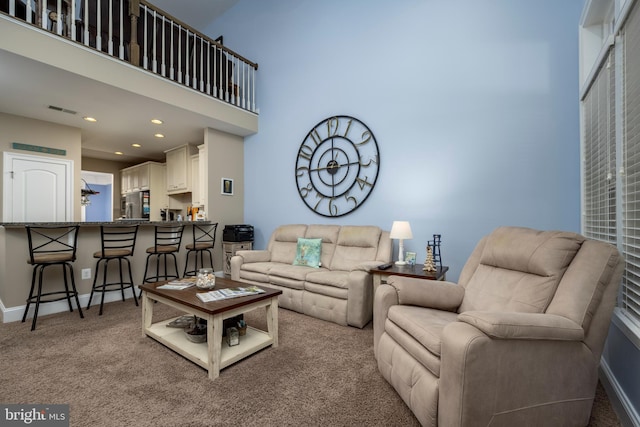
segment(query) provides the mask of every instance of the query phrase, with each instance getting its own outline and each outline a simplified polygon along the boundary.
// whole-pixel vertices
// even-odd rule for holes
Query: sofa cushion
[[[297,243],[296,255],[293,264],[295,266],[306,266],[314,268],[318,268],[320,266],[320,262],[322,249],[322,238],[308,238],[310,239],[299,237]]]
[[[269,270],[275,265],[280,265],[275,263],[269,262],[250,262],[242,265],[239,272],[239,278],[253,282],[269,283],[269,279],[268,274]]]
[[[319,225],[309,225],[306,230],[304,237],[307,238],[321,238],[322,242],[321,265],[326,267],[330,266],[334,254],[339,232],[341,227],[337,225]]]
[[[519,271],[547,277],[561,275],[571,262],[585,239],[576,233],[553,231],[541,231],[518,227],[500,227],[489,235],[480,260],[480,264],[511,270]]]
[[[285,225],[277,228],[272,235],[267,249],[271,252],[271,261],[288,264],[292,264],[296,254],[297,244],[298,237],[304,236],[307,226],[305,225]]]
[[[385,323],[385,331],[405,350],[436,376],[440,376],[441,338],[444,327],[450,323],[456,321],[457,317],[455,313],[411,306],[396,305],[389,308],[388,317]]]
[[[330,270],[340,270],[349,271],[358,267],[362,262],[375,260],[377,254],[381,231],[380,227],[370,226],[343,226],[340,230],[337,243],[331,265]]]
[[[304,285],[304,289],[309,293],[324,295],[333,298],[344,300],[348,300],[348,289],[332,286],[321,285],[306,281]]]
[[[562,276],[580,248],[584,238],[574,233],[551,231],[539,231],[525,228],[511,227],[503,227],[495,230],[487,239],[480,257],[480,263],[466,285],[466,291],[459,312],[470,311],[508,311],[540,313],[545,311],[554,295]]]
[[[304,289],[304,284],[306,276],[313,271],[318,271],[319,269],[306,266],[297,266],[285,264],[275,264],[269,271],[269,280],[271,283],[295,289]]]
[[[347,289],[349,285],[349,272],[345,271],[335,270],[326,270],[322,271],[313,271],[308,273],[306,277],[306,283],[316,284],[338,288]]]

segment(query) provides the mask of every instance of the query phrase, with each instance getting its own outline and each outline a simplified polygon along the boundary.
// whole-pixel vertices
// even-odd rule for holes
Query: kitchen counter
[[[130,259],[135,284],[142,284],[147,258],[146,249],[155,245],[155,226],[184,225],[185,229],[177,257],[179,273],[183,274],[187,252],[186,245],[193,243],[192,226],[212,224],[217,221],[162,221],[126,220],[124,221],[96,222],[5,222],[0,224],[0,300],[4,306],[4,321],[19,321],[24,310],[25,300],[29,293],[33,267],[27,263],[29,249],[25,226],[54,226],[79,225],[78,248],[73,266],[76,285],[80,294],[80,301],[83,308],[87,305],[95,275],[96,259],[93,254],[101,250],[101,240],[100,225],[139,225],[134,252]],[[222,241],[222,228],[218,227],[213,253],[215,270],[222,271],[223,260]],[[68,311],[66,300],[41,305],[39,315]],[[51,273],[47,272],[44,287],[52,286],[63,287],[62,276],[53,268]],[[105,302],[120,301],[121,295],[118,291],[105,294]],[[110,269],[108,281],[115,281],[118,269]],[[132,298],[131,290],[125,290],[125,297]]]

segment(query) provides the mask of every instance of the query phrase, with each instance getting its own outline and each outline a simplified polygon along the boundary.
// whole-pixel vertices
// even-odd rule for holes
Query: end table
[[[374,296],[377,288],[380,284],[386,284],[387,277],[392,275],[409,277],[428,280],[435,280],[442,281],[446,280],[446,273],[450,267],[446,266],[438,267],[435,272],[427,272],[423,270],[423,265],[421,264],[399,266],[394,264],[393,266],[387,269],[383,270],[375,268],[370,271],[373,275]]]

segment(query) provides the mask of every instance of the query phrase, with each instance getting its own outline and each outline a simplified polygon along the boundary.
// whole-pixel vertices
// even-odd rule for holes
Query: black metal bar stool
[[[137,297],[135,291],[130,262],[128,257],[133,256],[138,229],[138,225],[124,225],[104,226],[101,226],[101,250],[93,254],[93,257],[98,259],[95,268],[95,274],[87,309],[90,308],[94,292],[102,293],[100,305],[99,315],[102,315],[104,302],[105,293],[107,292],[120,290],[122,295],[122,301],[125,301],[125,296],[124,289],[131,288],[136,306],[138,306]],[[119,281],[107,282],[108,270],[108,265],[111,260],[117,260],[119,271]],[[123,276],[123,261],[126,261],[129,277],[129,281],[125,282]],[[101,285],[97,283],[101,262],[103,265],[103,277]]]
[[[185,267],[183,276],[196,276],[199,268],[203,268],[204,266],[204,253],[207,252],[209,256],[210,263],[210,267],[213,268],[213,257],[211,251],[214,247],[216,230],[217,230],[218,223],[209,224],[203,225],[194,223],[192,228],[193,232],[193,242],[188,244],[185,246],[188,251],[186,255]],[[193,269],[188,269],[190,253],[194,253],[194,257],[195,265]],[[198,254],[200,257],[200,267],[198,265]]]
[[[156,282],[162,280],[168,280],[171,278],[179,278],[179,273],[177,259],[175,255],[179,250],[184,229],[184,225],[159,225],[155,227],[155,239],[154,246],[147,248],[146,251],[148,254],[145,266],[144,278],[143,282]],[[149,262],[152,256],[156,256],[156,269],[155,276],[148,276]],[[169,254],[174,258],[175,274],[168,274],[167,266],[167,257]],[[163,257],[164,270],[164,274],[160,275],[160,258]]]
[[[35,303],[35,309],[32,322],[31,331],[35,330],[39,308],[40,304],[66,299],[68,303],[70,312],[73,312],[71,297],[75,298],[76,305],[81,318],[84,318],[79,302],[78,293],[76,289],[72,263],[76,260],[77,239],[79,226],[54,226],[50,227],[40,226],[26,226],[29,248],[29,258],[27,262],[33,266],[33,271],[30,291],[22,321],[25,322],[31,303]],[[43,275],[45,267],[60,265],[63,271],[64,290],[48,290],[43,293]],[[37,291],[34,295],[36,280],[38,284]],[[67,275],[70,277],[71,285],[70,290]]]

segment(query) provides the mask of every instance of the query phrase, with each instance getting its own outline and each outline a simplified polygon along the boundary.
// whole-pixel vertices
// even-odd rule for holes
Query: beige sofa
[[[503,226],[481,240],[462,270],[458,284],[413,279],[393,276],[376,291],[374,307],[374,350],[380,372],[396,390],[424,426],[584,426],[588,424],[598,378],[598,367],[624,266],[623,259],[615,247],[605,243],[586,239],[575,233],[544,231]]]
[[[373,293],[372,276],[369,269],[390,261],[392,256],[392,245],[388,232],[374,226],[302,225],[281,225],[272,234],[265,250],[238,251],[231,261],[231,279],[245,283],[257,285],[266,285],[284,291],[279,298],[279,306],[342,325],[349,325],[362,328],[372,319]],[[293,264],[296,254],[298,238],[321,238],[321,265],[317,268]]]

